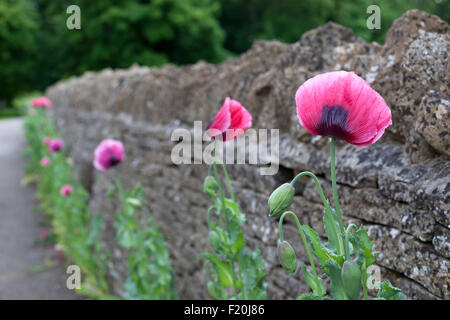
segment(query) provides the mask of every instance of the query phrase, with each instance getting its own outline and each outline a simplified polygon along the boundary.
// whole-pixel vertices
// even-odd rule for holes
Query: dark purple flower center
[[[319,134],[325,136],[334,137],[345,140],[349,139],[351,135],[347,125],[347,121],[348,111],[341,106],[332,106],[324,105],[321,116],[317,125],[316,130]]]
[[[114,166],[120,163],[120,159],[117,157],[113,155],[111,156],[110,156],[109,160],[110,166]]]

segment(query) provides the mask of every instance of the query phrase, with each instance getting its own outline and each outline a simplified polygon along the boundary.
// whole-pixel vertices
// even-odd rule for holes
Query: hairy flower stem
[[[363,288],[364,300],[368,300],[368,295],[367,286],[365,282],[367,281],[363,281]]]
[[[311,267],[312,267],[314,278],[317,288],[320,288],[320,284],[318,278],[316,269],[312,254],[311,255],[311,250],[306,238],[299,220],[295,213],[291,211],[288,211],[283,213],[279,221],[279,228],[280,242],[284,241],[282,226],[284,218],[287,215],[292,215],[296,221],[297,227],[302,239],[308,255]]]
[[[361,276],[363,290],[364,298],[364,300],[368,300],[367,282],[367,269],[365,261],[362,266],[362,278]]]
[[[228,189],[233,202],[235,201],[235,198],[231,183],[229,176],[227,172],[226,167],[224,163],[221,163],[224,174]]]
[[[341,215],[341,212],[338,197],[336,180],[335,165],[335,146],[336,138],[332,136],[331,141],[331,174],[332,184],[333,198],[337,216],[340,229],[340,238],[341,240],[344,235],[345,231],[344,232],[344,227]],[[344,242],[344,249],[346,260],[350,259],[349,258],[349,251],[348,242]]]
[[[298,179],[303,176],[308,176],[312,178],[315,182],[316,186],[318,190],[322,201],[325,207],[325,211],[327,215],[329,220],[333,223],[331,223],[332,232],[335,236],[338,242],[338,245],[337,250],[339,255],[341,255],[344,251],[345,246],[342,238],[336,229],[334,216],[332,214],[330,206],[325,196],[322,188],[318,179],[313,172],[305,171],[300,173],[291,181],[291,185],[294,186]]]
[[[211,225],[210,212],[214,209],[216,208],[213,206],[212,206],[208,208],[207,213],[207,220],[208,228],[211,229]]]
[[[216,156],[215,147],[213,151],[213,156],[214,158],[212,166],[215,178],[219,188],[220,198],[221,202],[221,206],[218,210],[219,219],[222,229],[224,229],[223,217],[222,216],[222,211],[224,208],[224,200],[225,198],[223,190],[221,185],[220,178],[217,168],[216,161]]]
[[[117,171],[116,170],[113,180],[118,190],[120,199],[121,199],[122,203],[125,201],[124,196],[124,190],[122,184],[121,179]]]
[[[220,198],[221,202],[221,207],[219,210],[219,217],[222,228],[224,228],[223,223],[222,210],[225,216],[226,229],[229,233],[228,223],[226,217],[225,193],[224,192],[221,185],[220,178],[217,168],[215,146],[213,152],[214,153],[213,168],[216,180],[219,187]],[[231,262],[232,276],[232,282],[233,290],[235,298],[237,298],[237,292],[238,294],[237,285],[237,277],[235,271],[235,257],[233,257],[230,262]],[[226,174],[227,183],[234,200],[234,195],[232,192],[231,185],[229,182],[228,174],[226,172],[226,168],[223,167],[224,171]]]

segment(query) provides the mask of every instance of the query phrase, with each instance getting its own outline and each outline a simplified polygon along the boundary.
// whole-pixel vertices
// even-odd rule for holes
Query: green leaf
[[[344,260],[344,256],[338,256],[331,250],[325,247],[321,241],[319,236],[313,229],[306,225],[302,225],[302,228],[305,234],[312,246],[313,252],[317,258],[321,266],[324,267],[328,261],[332,261],[338,265],[341,266]]]
[[[245,223],[245,215],[239,211],[238,204],[228,199],[225,199],[225,208],[224,208],[227,227],[230,236],[229,238],[233,253],[237,253],[243,248],[244,244],[244,238],[243,234],[241,230],[241,226]]]
[[[223,261],[219,259],[215,256],[211,254],[207,253],[203,254],[200,255],[200,256],[209,260],[216,269],[216,270],[218,274],[218,280],[220,284],[226,287],[229,287],[233,285],[232,271],[230,263]]]
[[[232,248],[232,246],[230,242],[230,237],[228,233],[228,232],[217,226],[213,226],[215,227],[211,229],[217,233],[219,240],[217,244],[217,254],[224,257],[228,257],[233,255]]]
[[[134,247],[135,241],[135,236],[134,232],[128,229],[122,228],[120,228],[117,232],[118,243],[124,248],[126,249],[130,249]]]
[[[232,236],[232,248],[233,252],[237,253],[243,248],[245,244],[244,241],[244,237],[242,232],[239,232],[238,237],[235,239],[234,240]]]
[[[305,264],[303,263],[301,267],[303,275],[304,275],[306,281],[313,291],[314,296],[323,296],[326,294],[326,290],[323,286],[323,281],[324,280],[319,277],[317,277],[319,282],[319,287],[317,284],[314,278],[315,278],[313,274],[310,273],[307,269]]]
[[[104,219],[102,215],[96,215],[92,221],[91,228],[88,239],[87,240],[87,245],[93,245],[101,231],[101,229]]]
[[[370,239],[366,231],[362,225],[357,231],[352,234],[353,241],[357,246],[360,258],[361,261],[361,257],[364,258],[366,268],[373,264],[376,260],[378,252],[372,252],[372,248],[374,244]]]
[[[328,237],[328,243],[327,247],[331,250],[335,251],[338,246],[338,240],[335,233],[334,233],[332,228],[334,223],[335,229],[335,230],[339,230],[339,225],[337,221],[337,217],[336,212],[332,207],[331,209],[332,217],[334,218],[334,222],[326,213],[326,208],[324,211],[324,218],[323,216],[324,228],[326,233]]]
[[[405,300],[408,298],[400,291],[402,290],[393,286],[392,285],[389,280],[388,280],[381,282],[379,290],[377,294],[377,299],[394,300]]]
[[[322,296],[316,295],[312,293],[308,294],[303,294],[298,297],[297,296],[297,300],[326,300],[326,298]]]
[[[231,220],[235,219],[239,226],[242,226],[245,222],[245,215],[241,213],[239,209],[239,205],[235,202],[229,199],[224,199],[225,206],[224,210],[228,217],[229,215],[229,220]]]
[[[115,192],[115,188],[112,184],[111,187],[110,185],[107,191],[106,196],[109,198],[113,197]]]
[[[345,293],[343,282],[341,276],[341,270],[339,266],[334,262],[330,260],[325,264],[324,268],[328,276],[330,277],[331,281],[331,292],[334,299],[341,300],[347,300],[347,297]]]
[[[227,294],[225,290],[218,284],[214,282],[210,281],[207,284],[208,291],[213,298],[219,300],[224,300],[227,298]]]
[[[212,176],[207,176],[204,181],[203,190],[204,193],[209,195],[214,198],[215,197],[218,190],[219,190],[219,186],[216,179]]]
[[[242,250],[239,258],[239,269],[241,270],[241,274],[244,293],[247,299],[257,300],[258,299],[266,299],[266,289],[267,285],[263,281],[266,274],[265,271],[265,266],[259,250],[257,250],[250,254]]]
[[[209,234],[209,238],[210,244],[214,251],[215,252],[218,254],[220,254],[221,247],[220,244],[220,238],[218,234],[215,230],[211,230]]]

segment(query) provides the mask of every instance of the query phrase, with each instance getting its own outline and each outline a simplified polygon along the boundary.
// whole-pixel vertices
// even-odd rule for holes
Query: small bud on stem
[[[297,268],[298,263],[296,255],[294,250],[290,244],[286,241],[279,241],[278,244],[278,254],[280,262],[283,268],[290,274],[294,274]]]
[[[295,190],[293,186],[289,183],[285,183],[273,191],[268,200],[270,210],[269,217],[275,217],[279,215],[285,211],[292,204]]]

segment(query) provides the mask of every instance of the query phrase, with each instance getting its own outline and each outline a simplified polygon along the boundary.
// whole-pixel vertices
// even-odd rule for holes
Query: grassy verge
[[[92,217],[88,207],[88,194],[77,180],[71,174],[72,164],[63,151],[56,153],[50,153],[47,146],[42,140],[47,136],[54,138],[59,136],[46,110],[42,109],[29,108],[29,97],[20,100],[25,117],[24,123],[25,135],[28,144],[25,154],[27,158],[26,173],[26,182],[35,182],[37,186],[37,195],[40,204],[38,210],[46,214],[51,222],[52,228],[51,235],[55,240],[58,246],[70,260],[72,264],[78,265],[81,269],[83,282],[78,292],[87,295],[92,298],[112,298],[108,292],[108,286],[105,278],[107,255],[102,249],[99,239],[102,223],[102,216]],[[73,191],[70,196],[64,197],[60,194],[60,190],[63,185],[72,185]],[[45,157],[50,158],[50,164],[46,166],[41,166],[41,160]]]
[[[24,122],[25,136],[28,144],[25,154],[27,158],[26,173],[26,182],[36,183],[39,202],[39,211],[47,215],[52,228],[48,237],[56,242],[56,246],[63,251],[72,264],[79,266],[82,272],[82,283],[77,292],[95,299],[117,299],[110,292],[106,278],[107,264],[110,255],[102,246],[100,238],[103,227],[103,218],[101,214],[92,215],[89,209],[89,195],[72,173],[73,164],[66,154],[64,148],[58,152],[51,153],[48,146],[44,141],[45,137],[58,138],[58,133],[54,125],[50,109],[29,107],[31,97],[25,97],[18,102],[25,118]],[[121,202],[115,217],[116,243],[128,253],[128,277],[124,283],[124,299],[176,299],[173,274],[165,241],[151,215],[145,202],[143,189],[139,184],[131,190],[123,189],[120,179],[116,177],[115,184],[108,192],[107,197],[117,197]],[[72,193],[65,196],[61,194],[62,186],[71,186]],[[47,162],[43,165],[43,158]]]

